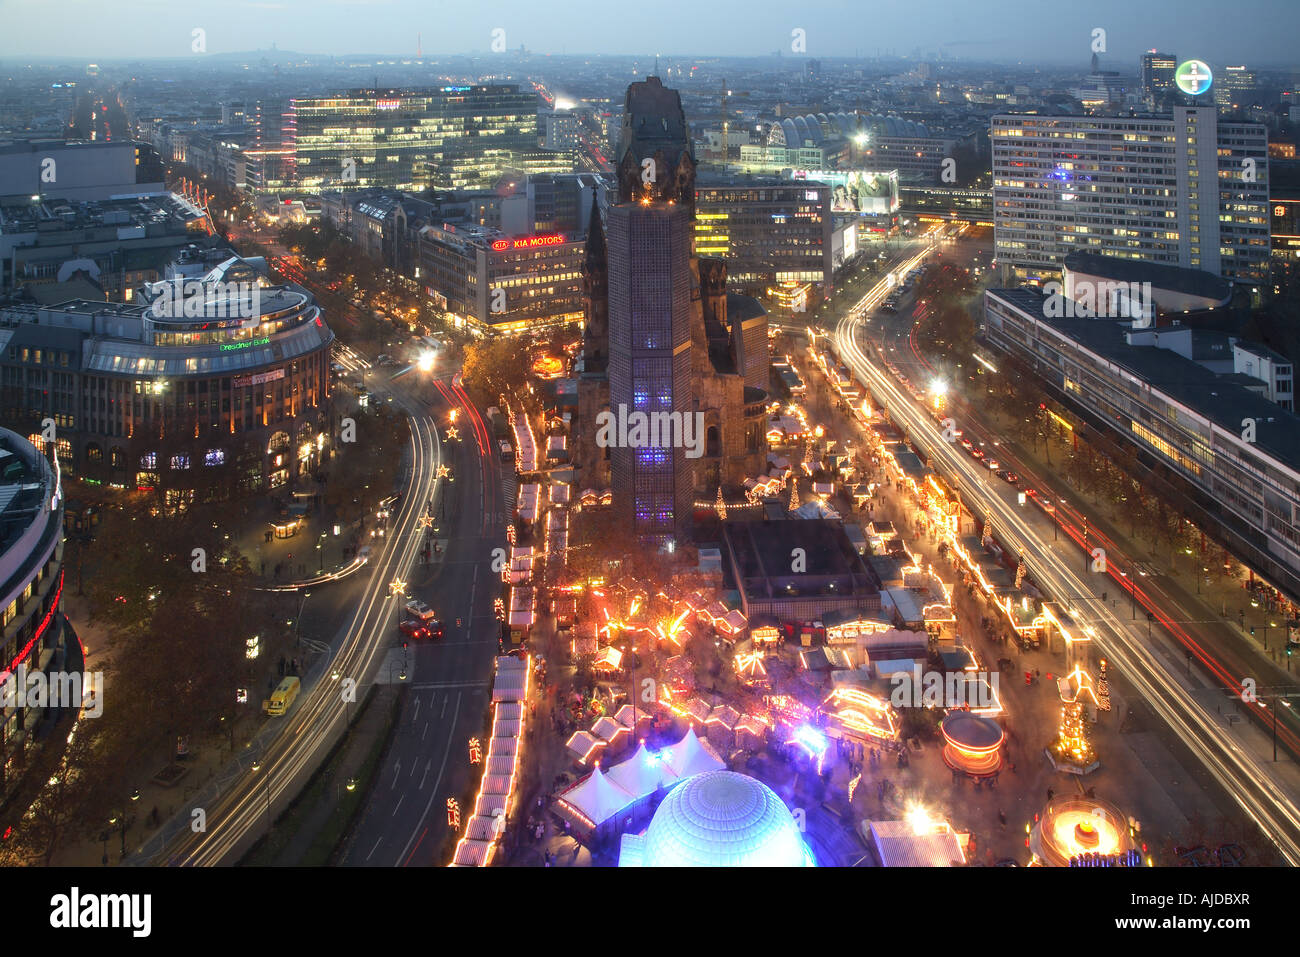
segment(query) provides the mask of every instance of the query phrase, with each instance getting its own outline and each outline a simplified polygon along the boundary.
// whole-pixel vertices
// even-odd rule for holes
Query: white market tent
[[[660,755],[650,752],[642,741],[633,756],[612,768],[608,774],[608,778],[630,794],[638,798],[651,794],[663,787],[670,787],[680,781],[679,777],[665,763]]]
[[[692,726],[680,741],[662,752],[663,758],[669,769],[677,775],[679,779],[685,779],[701,773],[725,769],[726,764],[708,745],[699,739]]]
[[[560,802],[576,810],[595,825],[599,824],[617,814],[636,798],[608,779],[597,765],[590,775],[559,796]]]

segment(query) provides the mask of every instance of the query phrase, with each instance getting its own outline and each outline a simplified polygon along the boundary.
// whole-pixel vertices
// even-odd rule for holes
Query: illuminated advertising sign
[[[793,170],[790,177],[797,181],[820,181],[831,186],[831,211],[838,213],[857,213],[861,215],[884,215],[897,212],[900,206],[900,197],[897,171],[879,172],[859,171]]]
[[[1181,63],[1177,68],[1174,75],[1175,83],[1181,91],[1190,96],[1198,96],[1208,92],[1214,79],[1211,69],[1205,62],[1193,59]]]
[[[269,337],[262,338],[245,341],[229,343],[224,343],[220,345],[220,351],[231,351],[240,350],[257,346],[267,345],[270,341]]]
[[[549,234],[519,238],[511,240],[507,239],[496,240],[491,245],[492,250],[499,252],[513,249],[517,250],[561,245],[566,242],[565,234]]]
[[[397,99],[382,99],[376,101],[376,109],[381,110],[392,110],[399,109],[401,105],[401,101]]]
[[[232,380],[232,386],[237,388],[241,387],[258,385],[284,378],[286,370],[282,367],[270,372],[250,376],[238,377]]]

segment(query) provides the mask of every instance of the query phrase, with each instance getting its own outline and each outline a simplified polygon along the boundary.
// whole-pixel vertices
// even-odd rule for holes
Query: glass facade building
[[[298,188],[312,191],[376,186],[410,190],[430,188],[454,189],[490,185],[508,166],[532,171],[530,164],[539,157],[536,94],[513,85],[449,86],[435,91],[381,93],[362,90],[342,96],[294,99],[285,141],[292,148],[294,177]]]

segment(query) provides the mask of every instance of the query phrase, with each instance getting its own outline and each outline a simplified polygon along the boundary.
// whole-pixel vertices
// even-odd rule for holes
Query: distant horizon
[[[532,55],[573,57],[766,58],[777,52],[795,60],[933,60],[940,54],[975,64],[1055,67],[1087,62],[1100,29],[1108,63],[1136,63],[1141,53],[1153,48],[1216,64],[1245,64],[1261,70],[1298,68],[1292,39],[1300,32],[1300,4],[1289,0],[1241,0],[1228,6],[1216,0],[1099,0],[1067,26],[1026,16],[1022,4],[1008,0],[912,0],[905,9],[869,10],[854,0],[808,0],[796,9],[767,0],[700,5],[683,0],[662,0],[631,30],[612,16],[615,9],[607,0],[569,0],[545,9],[521,0],[501,0],[491,8],[436,9],[418,0],[236,0],[216,10],[187,10],[165,0],[127,0],[108,6],[89,0],[0,0],[0,59],[7,61],[164,62],[193,58],[244,57],[275,52],[309,57],[416,59],[418,41],[424,58],[513,56],[522,43]],[[203,29],[203,52],[194,52],[193,30]],[[685,43],[712,50],[674,53]],[[342,53],[339,43],[372,52]],[[568,49],[575,38],[590,50]],[[250,33],[259,43],[249,50]]]

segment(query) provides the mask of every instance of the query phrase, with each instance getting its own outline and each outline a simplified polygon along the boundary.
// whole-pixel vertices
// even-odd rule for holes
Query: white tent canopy
[[[590,775],[572,788],[560,795],[560,801],[574,808],[595,824],[599,824],[615,815],[636,798],[611,781],[597,766]]]
[[[632,757],[611,768],[608,778],[637,799],[653,793],[661,787],[667,787],[678,782],[679,778],[665,763],[662,756],[648,751],[643,741]]]
[[[662,756],[669,769],[680,778],[687,778],[704,772],[725,769],[725,762],[696,736],[693,726],[678,743],[664,750]]]

